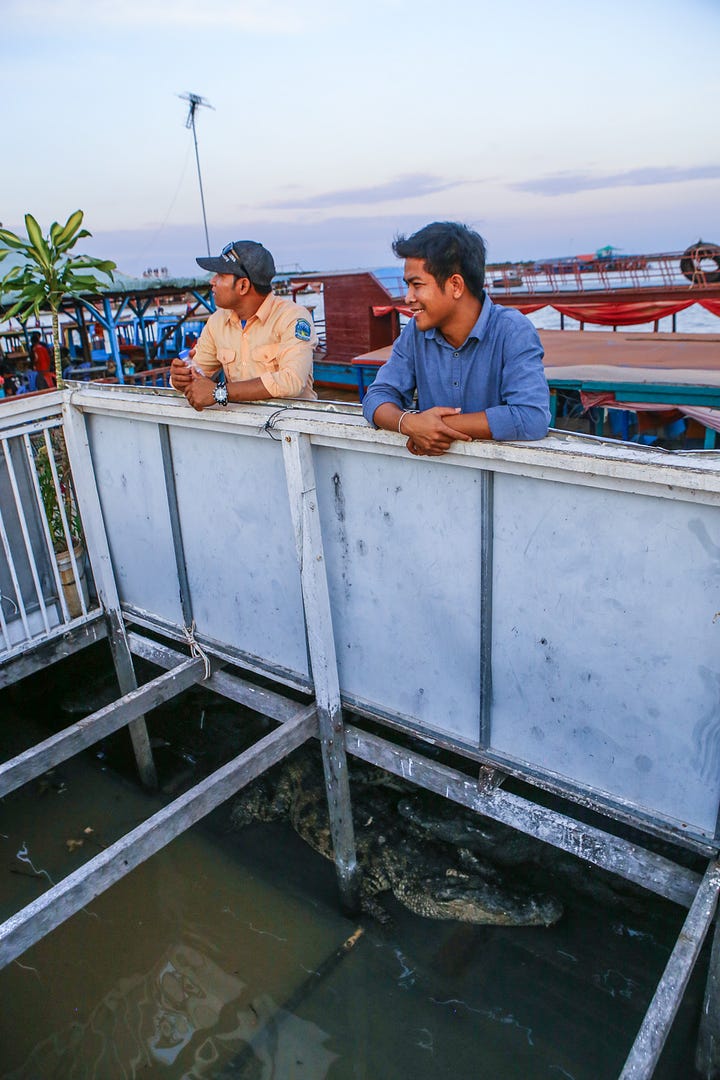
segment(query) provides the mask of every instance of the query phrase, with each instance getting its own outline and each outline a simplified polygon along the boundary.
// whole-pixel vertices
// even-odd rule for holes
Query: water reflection
[[[120,979],[94,1009],[86,1023],[77,1022],[38,1043],[20,1068],[6,1075],[8,1080],[56,1077],[105,1079],[154,1076],[200,1079],[208,1077],[252,1075],[253,1080],[295,1076],[298,1080],[323,1080],[336,1056],[325,1045],[329,1037],[320,1027],[279,1007],[267,992],[248,1000],[245,981],[226,971],[199,948],[185,943],[168,948],[147,974]]]

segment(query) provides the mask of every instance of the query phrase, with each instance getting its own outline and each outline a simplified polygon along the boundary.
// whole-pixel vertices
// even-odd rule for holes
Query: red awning
[[[549,304],[556,310],[562,314],[580,321],[600,325],[636,325],[653,321],[672,315],[691,306],[696,301],[688,300],[680,302],[649,302],[591,303]],[[720,314],[720,302],[716,302],[719,309],[717,313]],[[706,300],[705,304],[714,303]]]

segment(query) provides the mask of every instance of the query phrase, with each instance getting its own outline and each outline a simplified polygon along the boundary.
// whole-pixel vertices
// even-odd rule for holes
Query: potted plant
[[[47,444],[43,440],[35,449],[35,468],[51,541],[70,618],[80,617],[82,610],[78,588],[79,583],[87,607],[88,596],[85,574],[84,543],[82,525],[76,500],[65,443],[61,429],[57,428],[50,431],[50,443],[55,469],[54,475]],[[70,544],[79,574],[76,581],[70,554]],[[63,512],[67,529],[63,521]]]
[[[58,387],[63,387],[59,330],[59,310],[64,297],[94,292],[105,285],[93,271],[99,272],[112,280],[116,264],[108,260],[102,260],[83,255],[69,255],[70,251],[80,239],[92,235],[81,227],[84,211],[78,210],[71,215],[63,226],[56,222],[51,225],[48,235],[44,238],[37,220],[29,213],[25,215],[27,239],[23,239],[11,230],[0,228],[0,263],[12,252],[21,260],[0,280],[0,294],[6,292],[12,295],[11,306],[4,316],[8,320],[14,316],[24,323],[33,314],[37,316],[41,310],[51,310],[55,369]]]

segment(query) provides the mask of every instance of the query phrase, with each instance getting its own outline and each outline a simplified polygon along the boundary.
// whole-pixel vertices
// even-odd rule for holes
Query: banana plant
[[[44,237],[36,219],[29,213],[25,215],[26,240],[8,229],[0,228],[0,263],[11,253],[19,255],[21,261],[10,269],[0,281],[0,294],[11,293],[11,307],[3,314],[6,321],[16,316],[23,323],[33,314],[37,316],[41,310],[50,310],[52,317],[54,360],[58,388],[63,384],[61,361],[59,327],[59,311],[63,298],[96,291],[108,284],[97,277],[97,272],[113,281],[114,262],[70,253],[78,241],[92,234],[82,227],[83,211],[76,210],[63,226],[56,222],[51,225],[48,235]]]

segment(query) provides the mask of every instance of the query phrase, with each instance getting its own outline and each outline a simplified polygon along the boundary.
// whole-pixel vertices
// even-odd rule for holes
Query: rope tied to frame
[[[211,663],[207,654],[195,639],[195,632],[196,626],[194,618],[191,625],[183,627],[186,640],[192,657],[203,659],[205,669],[204,680],[207,680],[211,675]]]

